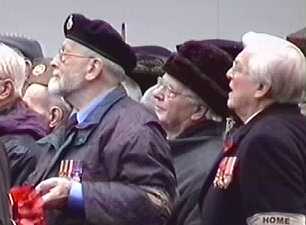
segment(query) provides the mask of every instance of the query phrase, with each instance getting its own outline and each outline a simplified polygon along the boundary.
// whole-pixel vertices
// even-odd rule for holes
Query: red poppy
[[[35,191],[35,189],[31,186],[22,186],[20,187],[16,187],[12,188],[10,192],[12,203],[12,208],[13,218],[15,222],[19,225],[46,225],[43,207],[43,202],[41,197],[39,193]]]

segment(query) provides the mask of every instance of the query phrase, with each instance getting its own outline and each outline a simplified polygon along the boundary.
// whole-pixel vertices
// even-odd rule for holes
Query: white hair
[[[0,77],[3,78],[9,78],[13,81],[16,93],[21,96],[21,91],[25,81],[26,77],[26,64],[24,58],[19,55],[16,51],[6,45],[2,43],[0,43]]]
[[[79,44],[79,43],[69,39],[68,40],[77,44],[79,49],[85,56],[98,58],[102,59],[103,62],[106,70],[114,77],[120,82],[124,80],[125,78],[125,72],[123,68],[121,66],[105,57],[98,53],[83,45]]]
[[[131,78],[124,74],[122,74],[123,76],[123,81],[122,79],[121,83],[125,90],[128,96],[132,99],[139,102],[141,100],[142,94],[141,89],[137,82],[135,81]]]
[[[105,68],[107,72],[113,76],[113,77],[119,81],[124,88],[126,92],[129,97],[136,101],[140,101],[142,94],[141,90],[138,84],[131,78],[127,76],[123,68],[114,62],[103,56],[99,54],[84,46],[80,45],[80,49],[79,49],[82,53],[83,54],[87,56],[94,57],[102,59]]]
[[[242,40],[245,47],[244,51],[245,51],[249,54],[248,67],[248,73],[255,81],[261,84],[266,84],[271,86],[271,97],[275,102],[282,103],[299,103],[303,97],[306,83],[306,63],[305,58],[300,49],[293,44],[283,39],[266,34],[260,33],[248,32],[243,36]]]

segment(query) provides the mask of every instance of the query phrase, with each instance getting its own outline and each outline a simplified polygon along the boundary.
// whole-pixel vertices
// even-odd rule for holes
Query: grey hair
[[[131,78],[124,74],[122,74],[124,79],[121,82],[122,85],[126,91],[127,95],[134,100],[139,102],[141,100],[142,94],[140,87],[136,81],[135,81]]]
[[[190,98],[193,103],[197,105],[205,108],[206,110],[205,114],[203,116],[208,120],[210,120],[218,122],[223,121],[222,116],[217,115],[203,100],[202,98],[190,89],[186,87],[187,88],[189,93],[188,94],[192,98]]]
[[[87,56],[99,58],[103,61],[105,68],[113,77],[119,81],[124,88],[126,92],[129,97],[136,101],[140,101],[140,99],[142,95],[141,90],[139,86],[134,80],[127,76],[125,72],[122,67],[105,57],[99,54],[84,46],[80,46],[80,50],[83,54]]]
[[[286,40],[265,34],[260,34],[249,32],[244,35],[243,39],[243,43],[245,47],[245,51],[249,53],[248,66],[248,72],[252,79],[260,84],[268,84],[271,88],[271,97],[273,101],[280,103],[297,103],[302,100],[306,83],[306,62],[303,53],[294,45]]]
[[[26,77],[26,63],[23,57],[18,54],[15,50],[2,43],[0,43],[0,71],[2,78],[11,78],[14,84],[15,90],[17,94],[21,96],[21,91],[25,81]]]
[[[125,72],[123,68],[121,66],[98,53],[82,45],[78,44],[79,48],[79,49],[82,53],[83,54],[89,57],[92,57],[99,58],[103,61],[105,68],[108,72],[109,73],[120,82],[124,80],[125,78]]]

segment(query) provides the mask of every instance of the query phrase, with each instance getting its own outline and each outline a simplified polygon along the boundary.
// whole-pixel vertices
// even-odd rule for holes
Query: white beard
[[[57,95],[61,96],[63,93],[62,87],[61,86],[60,79],[56,77],[53,77],[49,80],[48,85],[48,91],[50,94]]]

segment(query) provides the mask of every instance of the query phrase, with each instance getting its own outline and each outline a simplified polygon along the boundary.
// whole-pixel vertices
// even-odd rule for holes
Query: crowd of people
[[[118,32],[106,21],[88,18],[80,14],[70,14],[64,22],[64,40],[57,55],[52,58],[44,57],[39,41],[20,36],[0,35],[0,171],[2,179],[0,186],[0,224],[37,225],[66,225],[70,224],[117,225],[306,225],[306,119],[299,107],[305,99],[306,81],[306,60],[300,48],[286,40],[269,34],[250,32],[243,34],[241,41],[219,39],[189,40],[178,45],[174,52],[159,46],[132,46],[126,43]]]

